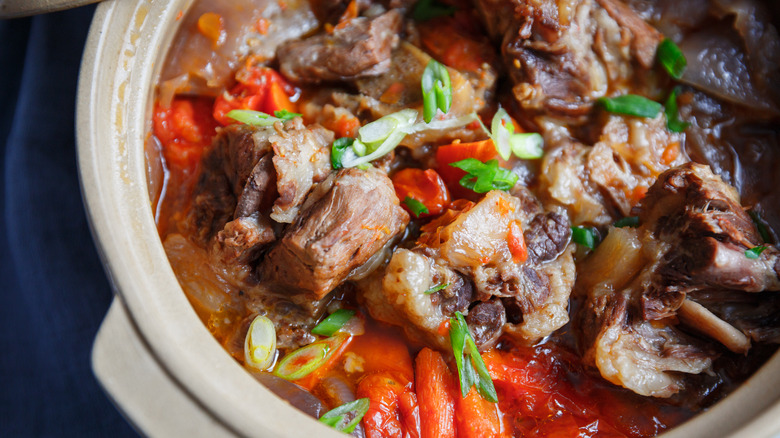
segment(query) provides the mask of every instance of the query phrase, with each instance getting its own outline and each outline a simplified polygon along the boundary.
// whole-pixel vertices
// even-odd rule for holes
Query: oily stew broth
[[[147,155],[150,192],[160,234],[173,269],[195,310],[221,346],[261,382],[314,418],[358,398],[370,401],[354,436],[653,436],[679,424],[728,395],[774,353],[780,335],[777,231],[780,224],[778,122],[780,111],[780,39],[771,19],[777,11],[759,1],[651,0],[339,0],[245,0],[230,2],[197,1],[183,17],[158,83]],[[258,365],[247,350],[261,333],[249,328],[263,318],[275,341],[264,364]],[[475,350],[458,361],[452,351],[458,327],[467,327]],[[311,332],[327,315],[355,313],[326,334]],[[474,388],[466,377],[465,362],[472,364]],[[481,385],[491,381],[498,403]]]

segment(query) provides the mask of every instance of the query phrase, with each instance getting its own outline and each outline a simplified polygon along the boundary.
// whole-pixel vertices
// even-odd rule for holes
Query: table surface
[[[80,194],[75,147],[75,102],[79,65],[94,7],[81,8],[29,18],[0,21],[0,174],[2,178],[0,231],[0,292],[4,302],[0,307],[0,379],[0,436],[84,436],[119,437],[137,435],[102,391],[90,368],[90,352],[95,335],[112,299],[112,293],[91,237]]]

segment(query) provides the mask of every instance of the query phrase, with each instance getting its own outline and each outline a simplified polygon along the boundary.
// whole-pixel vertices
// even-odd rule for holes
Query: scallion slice
[[[667,121],[667,129],[672,132],[679,133],[684,132],[691,123],[684,122],[679,119],[677,100],[677,97],[679,92],[679,88],[675,87],[670,94],[667,99],[664,106],[664,111]]]
[[[518,175],[506,169],[499,167],[497,160],[490,160],[484,163],[474,158],[469,158],[456,162],[449,165],[468,172],[460,181],[460,185],[479,193],[485,193],[492,190],[501,190],[508,191],[514,186],[518,179]]]
[[[300,348],[285,356],[277,365],[274,374],[285,379],[293,381],[305,377],[318,368],[326,361],[331,346],[325,342],[316,342]]]
[[[468,326],[462,314],[456,311],[455,316],[450,319],[450,338],[458,371],[462,396],[466,397],[473,385],[484,399],[494,403],[498,403],[497,394],[492,379],[469,331]]]
[[[658,115],[662,108],[661,104],[641,96],[629,94],[619,96],[612,98],[601,98],[597,100],[606,110],[613,113],[622,114],[639,117],[654,118]]]
[[[493,141],[497,151],[503,160],[508,160],[513,152],[518,158],[525,159],[535,159],[543,157],[543,139],[541,135],[537,133],[515,133],[515,128],[512,119],[504,108],[499,107],[491,122],[491,128],[489,131],[480,120],[480,124],[483,129]]]
[[[594,249],[598,241],[598,238],[595,229],[591,227],[577,226],[572,227],[572,240],[576,243],[580,245],[584,246],[592,250]]]
[[[334,334],[356,314],[355,310],[347,309],[338,309],[327,317],[311,330],[313,334],[325,336],[331,336]]]
[[[618,220],[614,222],[614,226],[619,228],[626,227],[637,227],[639,224],[639,217],[635,216],[628,216],[630,217],[625,217]]]
[[[667,38],[658,45],[656,55],[659,62],[664,68],[670,76],[676,79],[680,79],[687,65],[687,61],[679,47],[675,42]]]
[[[421,83],[423,98],[423,117],[426,123],[430,123],[433,119],[436,113],[437,109],[446,114],[450,109],[452,102],[452,89],[449,74],[445,66],[433,59],[431,59],[424,70],[422,77]]]
[[[510,143],[512,151],[518,158],[525,159],[537,159],[543,157],[543,137],[538,133],[518,133],[510,135]]]
[[[381,118],[362,127],[358,131],[359,138],[353,142],[352,148],[356,153],[356,157],[343,157],[342,166],[346,168],[360,166],[383,156],[395,148],[404,138],[416,121],[418,114],[416,110],[410,109],[405,109]]]
[[[343,166],[343,161],[348,151],[354,142],[354,138],[345,137],[334,140],[331,150],[331,165],[333,169],[341,169]]]
[[[320,417],[319,421],[341,432],[347,433],[351,433],[369,409],[370,403],[370,398],[361,398],[340,406],[324,414]]]
[[[454,14],[458,10],[455,7],[441,4],[435,0],[419,0],[415,5],[412,14],[413,20],[423,21],[442,16],[449,16]]]
[[[262,112],[250,110],[231,110],[225,115],[241,123],[256,126],[268,126],[272,125],[277,121],[281,121],[282,119],[274,117]]]
[[[274,111],[274,116],[280,119],[285,121],[293,119],[293,118],[301,116],[301,114],[297,113],[293,113],[285,109],[280,110]]]
[[[444,283],[432,287],[422,293],[429,295],[446,288],[451,284],[449,283]]]
[[[250,325],[246,336],[244,345],[245,361],[248,366],[254,369],[261,371],[269,369],[273,364],[276,353],[276,334],[274,325],[266,316],[258,315],[254,319]]]
[[[756,246],[752,248],[745,251],[745,256],[749,259],[755,259],[759,258],[762,252],[767,249],[767,245],[759,245],[761,246]]]
[[[406,196],[404,200],[402,201],[409,209],[414,215],[415,217],[419,218],[421,214],[425,214],[429,213],[428,208],[421,202],[413,198]]]

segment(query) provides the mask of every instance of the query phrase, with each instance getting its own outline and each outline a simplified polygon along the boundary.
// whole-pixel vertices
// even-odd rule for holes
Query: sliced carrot
[[[497,404],[486,400],[472,387],[470,391],[466,397],[457,399],[456,410],[456,416],[458,428],[458,436],[461,438],[499,438],[502,434],[501,421]]]
[[[264,105],[262,111],[272,115],[274,111],[286,110],[293,113],[297,111],[296,105],[291,101],[289,96],[285,91],[282,85],[277,82],[271,82],[266,93]]]
[[[412,198],[422,203],[428,209],[428,213],[422,213],[419,217],[423,217],[440,214],[450,204],[450,197],[449,192],[442,179],[436,171],[429,169],[424,170],[413,168],[406,168],[394,174],[392,177],[393,184],[398,198],[403,202],[406,197]],[[408,210],[408,206],[404,204],[401,205]]]
[[[412,382],[402,384],[393,373],[385,372],[368,374],[360,381],[357,391],[357,398],[367,397],[370,401],[370,406],[363,418],[364,428],[367,438],[385,438],[389,437],[408,438],[419,438],[419,410],[417,406],[416,396],[412,390]]]
[[[421,432],[421,438],[456,438],[455,411],[455,395],[457,391],[457,385],[455,379],[450,371],[441,354],[428,348],[423,348],[417,356],[415,369],[417,397],[420,408]]]
[[[475,158],[483,162],[499,157],[492,140],[488,139],[486,140],[469,143],[455,143],[438,147],[436,154],[436,159],[438,164],[437,171],[449,188],[454,198],[473,198],[474,192],[461,186],[459,182],[462,177],[466,175],[466,172],[449,164],[469,158]]]

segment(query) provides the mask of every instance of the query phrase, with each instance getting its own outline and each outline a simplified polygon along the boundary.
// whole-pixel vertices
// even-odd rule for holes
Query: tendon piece
[[[333,174],[330,189],[304,211],[269,253],[260,269],[261,277],[276,289],[295,294],[301,293],[321,299],[346,278],[352,270],[362,265],[391,239],[403,231],[409,219],[408,215],[400,206],[390,179],[382,172],[373,169],[365,171],[352,168]]]
[[[307,195],[314,185],[324,180],[331,171],[330,156],[330,145],[334,139],[334,133],[318,125],[304,126],[301,118],[296,118],[282,125],[278,121],[274,126],[277,135],[272,135],[269,139],[274,152],[273,161],[277,176],[276,184],[279,197],[274,203],[270,217],[279,223],[292,223]]]
[[[640,395],[666,398],[672,396],[684,387],[684,378],[682,373],[697,374],[709,370],[716,355],[707,349],[698,346],[692,340],[670,326],[657,325],[639,318],[630,311],[628,296],[619,292],[602,295],[590,301],[590,311],[595,319],[600,321],[592,347],[586,354],[586,359],[595,364],[604,378],[611,382],[629,389]]]
[[[360,17],[351,19],[344,27],[337,26],[332,34],[322,34],[299,41],[290,41],[280,46],[277,51],[281,72],[286,78],[299,83],[316,83],[327,81],[349,80],[361,77],[377,75],[386,72],[390,67],[391,50],[397,46],[402,15],[394,9],[384,14],[374,18]]]

